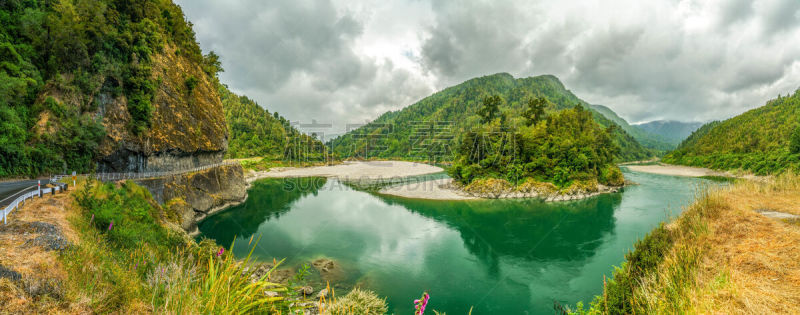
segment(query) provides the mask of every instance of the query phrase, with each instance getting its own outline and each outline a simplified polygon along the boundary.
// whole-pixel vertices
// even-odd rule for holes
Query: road
[[[29,191],[36,188],[35,187],[37,184],[38,180],[22,180],[18,181],[0,182],[0,209],[11,203],[15,198],[18,195],[22,192]],[[41,184],[46,185],[50,181],[47,179],[41,179]]]

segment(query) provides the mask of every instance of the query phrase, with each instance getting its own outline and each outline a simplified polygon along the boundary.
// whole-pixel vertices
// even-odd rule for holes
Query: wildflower
[[[429,298],[429,294],[426,292],[424,292],[422,298],[420,299],[414,300],[415,307],[416,311],[415,310],[415,315],[423,315],[428,303]]]
[[[108,228],[109,232],[112,228],[114,223],[113,222],[112,220]]]
[[[225,248],[221,247],[218,252],[217,255],[217,257],[219,257],[224,253],[224,249]]]
[[[93,213],[90,220],[90,225],[92,223],[95,215]]]

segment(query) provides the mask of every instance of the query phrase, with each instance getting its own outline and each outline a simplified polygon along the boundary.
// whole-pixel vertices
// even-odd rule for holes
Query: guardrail
[[[92,178],[103,181],[114,181],[123,180],[155,178],[201,171],[217,167],[231,165],[238,165],[238,162],[223,162],[190,169],[172,171],[156,172],[149,172],[139,173],[135,172],[121,173],[106,173],[84,174],[76,174],[75,177]],[[65,179],[69,180],[74,175],[56,175],[51,177],[50,183],[57,186],[50,188],[38,189],[19,196],[10,204],[2,210],[2,220],[5,225],[8,215],[19,207],[24,205],[25,201],[36,196],[44,196],[44,194],[53,194],[59,191],[65,191],[69,185],[60,182]]]
[[[102,181],[107,181],[130,180],[140,179],[155,178],[201,171],[221,166],[234,165],[238,165],[238,162],[224,162],[188,169],[172,171],[154,172],[137,172],[115,173],[78,174],[74,176],[85,178],[93,178]],[[58,182],[64,179],[71,179],[72,175],[56,175],[51,178],[51,182]]]
[[[59,191],[66,191],[68,187],[68,184],[58,183],[54,184],[58,186],[47,188],[39,188],[33,191],[25,193],[17,197],[16,199],[3,209],[2,214],[2,218],[3,224],[6,224],[8,215],[13,211],[24,204],[26,200],[39,196],[40,198],[47,194],[54,194]],[[34,187],[39,187],[37,186],[31,186]]]

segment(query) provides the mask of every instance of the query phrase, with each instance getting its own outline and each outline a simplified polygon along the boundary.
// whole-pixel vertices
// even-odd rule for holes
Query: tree
[[[800,126],[799,126],[794,129],[794,130],[790,137],[790,143],[789,148],[791,153],[796,154],[800,153]]]
[[[545,118],[545,108],[549,106],[549,101],[546,99],[541,97],[539,98],[533,98],[529,99],[527,104],[528,108],[521,114],[526,120],[526,124],[529,126],[533,125],[537,123]]]
[[[497,114],[499,110],[499,106],[503,103],[503,99],[498,95],[493,95],[483,99],[483,108],[479,109],[478,114],[481,118],[482,123],[486,123],[490,122],[494,119]]]

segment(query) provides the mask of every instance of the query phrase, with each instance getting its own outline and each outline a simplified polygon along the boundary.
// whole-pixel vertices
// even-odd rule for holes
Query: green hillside
[[[761,175],[779,173],[788,169],[797,169],[800,162],[800,89],[792,95],[779,97],[769,101],[765,105],[724,121],[706,124],[691,135],[674,151],[663,158],[664,162],[726,170],[740,169]]]
[[[80,172],[94,171],[100,158],[111,155],[125,144],[148,151],[220,151],[225,136],[222,121],[212,121],[218,112],[216,95],[205,93],[209,82],[215,81],[219,63],[215,54],[203,55],[195,39],[194,33],[179,7],[168,0],[134,1],[68,1],[28,1],[0,1],[0,176],[36,175],[74,170]],[[199,129],[186,133],[182,120],[193,119]],[[176,139],[173,134],[190,134],[184,139]]]
[[[634,137],[637,141],[645,147],[662,153],[674,149],[678,143],[671,143],[665,138],[657,134],[652,133],[629,124],[626,120],[618,116],[614,111],[607,107],[602,105],[591,105],[592,108],[604,116],[618,125],[629,134]]]
[[[700,122],[690,122],[670,121],[658,120],[634,125],[632,126],[642,130],[652,135],[657,136],[669,143],[674,147],[678,145],[690,135],[704,124]]]
[[[506,126],[521,126],[526,123],[523,115],[528,100],[539,97],[545,98],[552,104],[545,109],[549,113],[574,107],[577,103],[590,110],[593,118],[603,127],[616,125],[566,89],[556,77],[549,75],[516,79],[505,72],[473,79],[443,90],[399,111],[387,112],[366,126],[362,126],[329,142],[330,147],[340,158],[388,158],[452,160],[452,151],[458,144],[458,136],[480,125],[479,110],[485,97],[499,95],[502,99],[499,105],[499,116]],[[620,128],[614,128],[613,133],[613,140],[620,149],[618,160],[637,160],[651,156],[652,152],[644,148],[630,135]]]
[[[246,96],[240,96],[230,91],[225,85],[219,84],[218,87],[224,110],[229,136],[228,150],[226,154],[227,158],[265,157],[270,159],[315,160],[322,160],[327,149],[322,142],[313,137],[300,132],[290,124],[288,120],[281,116],[277,112],[271,113]]]

